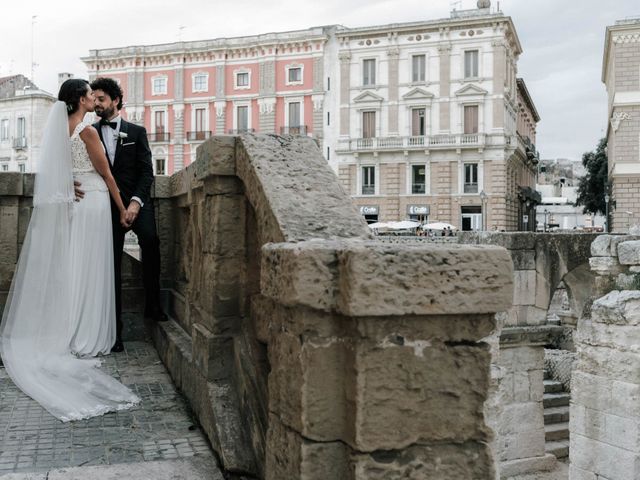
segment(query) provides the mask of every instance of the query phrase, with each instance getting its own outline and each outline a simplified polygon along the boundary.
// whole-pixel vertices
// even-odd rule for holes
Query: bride
[[[7,372],[17,386],[61,421],[77,420],[131,407],[139,403],[139,398],[115,379],[98,369],[100,362],[89,357],[109,353],[115,339],[115,303],[111,214],[109,193],[117,205],[122,225],[128,227],[128,218],[97,131],[83,120],[85,114],[94,110],[94,98],[87,81],[72,78],[61,85],[58,98],[51,110],[45,127],[34,187],[33,210],[0,326],[0,353]],[[73,178],[82,183],[85,194],[83,201],[74,203]]]

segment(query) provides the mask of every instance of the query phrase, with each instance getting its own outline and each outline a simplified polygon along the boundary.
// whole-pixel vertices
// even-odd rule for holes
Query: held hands
[[[136,200],[132,200],[129,205],[125,212],[125,219],[127,223],[129,228],[136,220],[140,210],[141,206]]]
[[[75,201],[79,201],[84,198],[85,192],[79,188],[81,185],[81,183],[77,181],[74,181]]]

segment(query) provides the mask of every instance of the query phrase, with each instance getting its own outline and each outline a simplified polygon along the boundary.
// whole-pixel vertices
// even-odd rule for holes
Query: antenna
[[[31,80],[34,84],[35,82],[35,69],[36,65],[34,57],[34,38],[35,26],[37,15],[33,15],[31,18]]]
[[[184,29],[188,28],[187,27],[183,25],[180,25],[178,28],[179,31],[178,36],[178,40],[181,41],[184,39],[182,37]]]
[[[450,7],[452,10],[456,10],[456,8],[461,8],[462,0],[451,0],[450,3]]]

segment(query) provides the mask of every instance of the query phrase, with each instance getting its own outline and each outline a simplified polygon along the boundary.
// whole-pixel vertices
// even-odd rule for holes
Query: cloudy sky
[[[32,17],[36,15],[33,31],[36,84],[54,94],[57,90],[57,72],[67,71],[86,78],[86,70],[79,58],[91,49],[146,44],[246,35],[332,24],[341,24],[350,27],[442,18],[448,17],[453,4],[459,9],[475,8],[476,0],[322,0],[282,0],[273,3],[259,0],[184,0],[169,3],[156,0],[113,0],[102,2],[22,0],[4,5],[0,25],[0,76],[20,73],[31,76]],[[492,0],[492,8],[498,7],[514,20],[524,51],[519,63],[519,74],[526,82],[542,119],[538,131],[537,145],[543,158],[580,158],[583,152],[593,149],[604,134],[607,120],[605,87],[600,81],[605,28],[619,19],[640,16],[640,2],[636,0],[611,0],[607,2],[595,0]]]

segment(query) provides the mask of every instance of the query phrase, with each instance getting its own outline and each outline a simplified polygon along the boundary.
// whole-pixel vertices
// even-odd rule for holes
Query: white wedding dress
[[[109,198],[105,183],[92,167],[84,143],[78,134],[87,125],[80,124],[69,138],[66,104],[57,101],[52,108],[45,128],[34,188],[34,207],[12,283],[0,326],[0,354],[9,376],[19,388],[61,421],[78,420],[129,408],[139,403],[139,398],[114,378],[99,369],[100,361],[87,357],[110,351],[115,333],[112,230]],[[74,203],[73,172],[86,190],[85,199]]]

